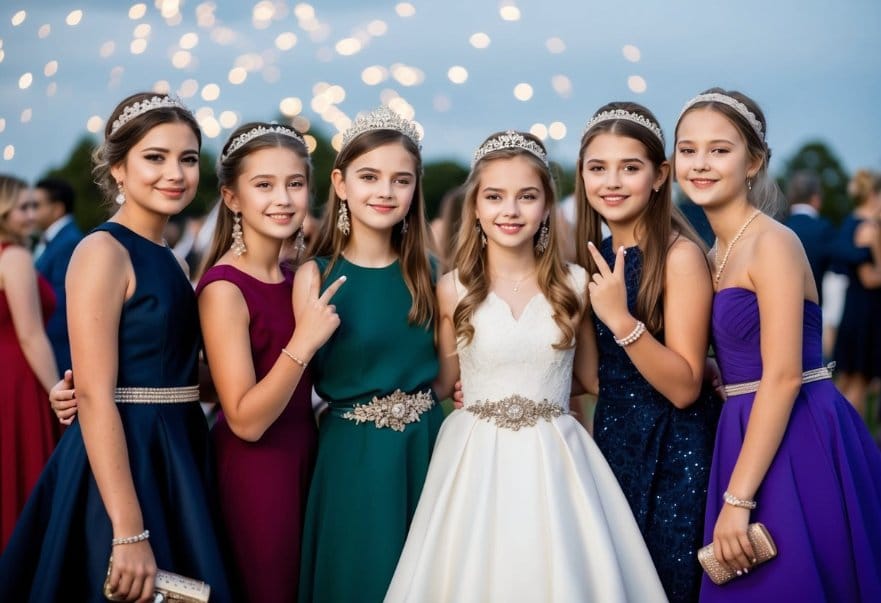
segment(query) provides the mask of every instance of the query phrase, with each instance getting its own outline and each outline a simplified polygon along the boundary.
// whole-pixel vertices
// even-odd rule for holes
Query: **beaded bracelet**
[[[149,539],[150,533],[146,528],[143,532],[135,536],[126,537],[120,538],[113,538],[111,542],[113,546],[120,545],[131,544],[143,541]]]
[[[303,369],[305,369],[308,363],[304,361],[295,356],[285,348],[281,348],[281,352],[290,358],[294,362],[299,365]]]
[[[752,510],[756,508],[756,502],[753,500],[742,499],[735,496],[726,490],[723,494],[724,502],[732,506],[749,509]]]
[[[636,325],[632,331],[626,336],[620,339],[616,338],[613,338],[616,344],[622,347],[628,346],[635,342],[646,330],[645,324],[641,321],[637,321]]]

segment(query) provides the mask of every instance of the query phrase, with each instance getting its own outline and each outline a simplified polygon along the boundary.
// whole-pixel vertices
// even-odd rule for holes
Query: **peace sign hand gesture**
[[[614,265],[611,269],[597,248],[589,241],[588,248],[597,266],[598,272],[591,275],[591,279],[588,285],[591,307],[598,318],[613,331],[616,337],[621,337],[632,330],[635,319],[630,315],[627,304],[627,292],[624,274],[625,270],[625,251],[623,246],[617,249]]]
[[[328,303],[346,280],[346,276],[342,276],[336,280],[320,295],[320,278],[312,278],[309,285],[307,297],[304,304],[294,303],[294,311],[296,323],[295,331],[290,344],[292,348],[299,351],[304,349],[309,358],[328,340],[338,327],[340,323],[340,319],[336,312],[335,305]]]

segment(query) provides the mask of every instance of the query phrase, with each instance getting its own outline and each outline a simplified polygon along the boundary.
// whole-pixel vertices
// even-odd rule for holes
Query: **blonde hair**
[[[868,169],[864,168],[857,171],[853,176],[847,186],[847,192],[854,200],[857,207],[861,206],[875,193],[881,189],[881,175],[875,173]]]
[[[0,237],[19,239],[5,228],[5,220],[14,208],[22,191],[29,187],[26,182],[16,177],[8,175],[0,175]]]
[[[544,189],[549,231],[548,248],[542,253],[534,252],[537,260],[536,276],[539,288],[552,307],[553,317],[561,332],[560,340],[553,345],[557,350],[573,347],[575,340],[575,320],[582,310],[579,298],[571,288],[566,267],[559,250],[559,232],[556,222],[556,196],[554,184],[548,167],[531,152],[516,148],[506,148],[489,152],[478,160],[473,167],[465,184],[465,191],[461,222],[458,233],[455,263],[458,269],[458,278],[467,292],[457,305],[452,318],[457,339],[467,344],[473,340],[475,330],[471,322],[472,315],[488,296],[490,288],[486,253],[481,241],[481,235],[476,216],[476,204],[483,167],[492,161],[520,156],[526,158],[533,166],[540,178]],[[528,133],[519,134],[536,143],[544,150],[544,146],[538,138]],[[505,133],[498,132],[488,137],[485,142]],[[539,236],[537,231],[533,241],[533,247]]]

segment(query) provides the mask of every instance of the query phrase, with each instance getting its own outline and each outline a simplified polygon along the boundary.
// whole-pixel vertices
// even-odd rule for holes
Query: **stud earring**
[[[241,225],[241,214],[237,212],[234,215],[234,222],[232,232],[232,238],[233,240],[230,248],[235,256],[239,257],[244,254],[247,250],[243,239],[243,235]]]
[[[126,198],[122,182],[117,183],[119,191],[115,198],[115,202],[120,205],[122,205],[126,202]]]
[[[549,218],[546,218],[543,222],[540,230],[538,239],[535,245],[535,249],[539,254],[543,254],[548,249],[549,241]]]
[[[298,254],[298,255],[304,253],[306,248],[305,239],[305,235],[302,226],[298,231],[295,239],[294,246]]]
[[[350,224],[348,208],[345,200],[341,200],[338,211],[337,228],[344,236],[349,236],[351,227]]]

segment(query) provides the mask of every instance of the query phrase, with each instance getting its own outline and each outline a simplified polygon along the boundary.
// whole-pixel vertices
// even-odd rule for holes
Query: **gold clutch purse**
[[[755,566],[774,558],[777,554],[777,548],[766,527],[760,523],[753,523],[748,526],[747,534],[756,556]],[[737,576],[736,572],[718,561],[714,556],[712,543],[700,548],[697,555],[700,563],[712,582],[718,585],[723,585]]]
[[[158,569],[154,581],[154,603],[208,603],[210,595],[210,586],[205,582]],[[111,601],[117,600],[110,589],[109,584],[112,562],[111,558],[103,590],[104,596]]]

